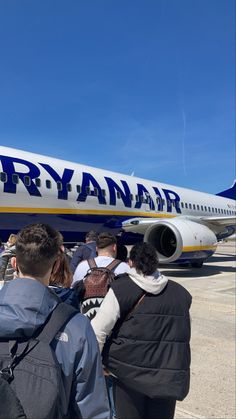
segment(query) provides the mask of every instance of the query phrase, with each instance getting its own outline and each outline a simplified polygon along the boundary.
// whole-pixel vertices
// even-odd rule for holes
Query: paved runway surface
[[[192,322],[192,335],[191,346],[192,350],[191,381],[190,393],[183,402],[178,402],[175,419],[188,419],[192,418],[207,419],[236,419],[235,394],[236,368],[235,363],[236,350],[235,341],[235,297],[236,265],[235,258],[236,242],[231,242],[224,244],[220,244],[215,255],[208,260],[201,269],[177,268],[166,266],[159,269],[170,278],[182,284],[189,290],[193,297],[191,312]]]

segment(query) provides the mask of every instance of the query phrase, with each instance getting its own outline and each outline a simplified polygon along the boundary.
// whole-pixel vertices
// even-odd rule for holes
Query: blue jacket
[[[78,313],[73,317],[61,331],[61,333],[52,343],[58,361],[61,366],[63,373],[64,387],[69,401],[72,385],[76,390],[74,405],[74,410],[80,412],[83,419],[108,419],[110,416],[109,404],[102,370],[101,359],[96,338],[89,321],[86,317]],[[11,281],[5,284],[0,291],[0,338],[13,339],[31,337],[40,326],[44,323],[48,316],[56,306],[58,302],[53,292],[38,281],[24,278]]]

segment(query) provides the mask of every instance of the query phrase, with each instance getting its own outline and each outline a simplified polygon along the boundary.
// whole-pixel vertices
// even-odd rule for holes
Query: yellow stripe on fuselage
[[[88,209],[80,210],[82,209],[64,208],[33,208],[27,207],[29,208],[23,207],[0,207],[0,213],[22,213],[29,214],[27,213],[54,214],[74,214],[97,215],[107,215],[126,216],[135,217],[158,218],[171,218],[176,217],[176,215],[164,213],[137,212],[125,211],[103,210],[94,210]]]

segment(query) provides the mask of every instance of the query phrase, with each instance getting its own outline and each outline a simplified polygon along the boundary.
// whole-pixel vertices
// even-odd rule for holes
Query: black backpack
[[[56,358],[55,353],[50,344],[60,330],[78,311],[67,304],[63,303],[59,303],[51,314],[49,319],[37,335],[27,341],[11,340],[7,341],[1,338],[0,343],[0,419],[53,419],[70,418],[68,402],[66,398],[65,390],[63,386],[61,368]]]
[[[79,281],[78,286],[83,288],[78,294],[81,301],[81,313],[85,314],[91,321],[94,318],[100,305],[108,290],[111,283],[115,277],[114,270],[122,261],[115,259],[110,264],[105,267],[98,267],[94,259],[89,259],[88,262],[90,268],[87,273],[83,281]]]

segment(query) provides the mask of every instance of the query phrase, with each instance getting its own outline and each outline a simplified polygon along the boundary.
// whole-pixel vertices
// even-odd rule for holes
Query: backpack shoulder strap
[[[108,269],[112,271],[114,271],[117,266],[121,263],[121,261],[117,259],[114,259],[111,263],[106,266],[106,269]]]
[[[90,259],[87,260],[87,261],[89,265],[90,270],[91,269],[97,267],[97,266],[96,262],[94,258]]]
[[[77,310],[70,305],[65,303],[60,302],[53,311],[49,319],[38,336],[37,335],[37,340],[45,342],[49,344],[54,338],[64,325],[66,325],[71,318],[76,314],[80,312]]]

